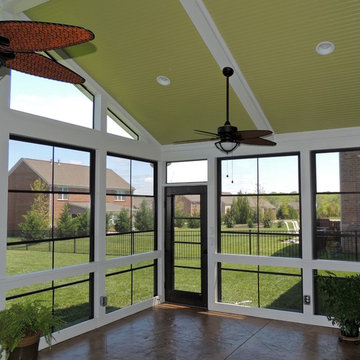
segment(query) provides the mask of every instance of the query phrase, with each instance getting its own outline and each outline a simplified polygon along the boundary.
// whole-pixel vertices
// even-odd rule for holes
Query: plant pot
[[[340,327],[341,335],[344,338],[357,338],[359,335],[359,327],[357,323],[355,322],[347,322],[347,323]]]
[[[10,355],[9,360],[37,360],[38,356],[38,347],[40,338],[40,334],[33,334],[35,335],[28,336],[21,340],[21,341],[18,345]]]

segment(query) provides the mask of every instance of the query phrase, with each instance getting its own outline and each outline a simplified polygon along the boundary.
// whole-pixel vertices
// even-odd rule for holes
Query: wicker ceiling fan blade
[[[272,131],[268,130],[242,130],[237,132],[234,134],[242,139],[260,138],[258,137],[266,136],[272,134]]]
[[[35,53],[15,53],[15,57],[11,59],[5,61],[5,66],[11,69],[30,74],[50,79],[66,82],[77,84],[85,83],[85,79],[71,70],[53,60],[46,57],[42,55]]]
[[[77,26],[43,22],[29,21],[0,21],[0,36],[9,40],[10,44],[8,46],[4,45],[0,45],[0,49],[17,52],[24,52],[43,51],[62,48],[83,43],[94,39],[94,35],[90,30]]]
[[[249,139],[245,139],[240,141],[241,144],[258,145],[268,146],[272,146],[276,145],[276,143],[270,140],[259,138],[251,138]]]

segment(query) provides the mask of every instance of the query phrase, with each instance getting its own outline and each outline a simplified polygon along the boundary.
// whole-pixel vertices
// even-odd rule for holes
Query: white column
[[[208,159],[208,192],[207,196],[208,214],[208,308],[211,310],[217,300],[217,264],[215,260],[215,254],[217,250],[217,181],[217,173],[216,169],[217,163],[217,159],[212,157]]]
[[[106,103],[104,100],[104,96],[98,94],[94,96],[94,129],[96,130],[103,131],[105,134],[107,131],[107,120],[106,122],[107,114],[107,108]]]
[[[313,287],[312,270],[312,212],[311,179],[311,165],[310,152],[307,150],[301,152],[300,163],[301,169],[300,173],[301,179],[301,218],[302,246],[303,268],[303,295],[310,295],[311,303],[310,305],[304,305],[304,313],[305,317],[312,316],[313,312],[314,296]]]
[[[8,141],[9,137],[8,124],[9,120],[6,115],[9,106],[10,90],[10,77],[7,70],[3,68],[0,71],[0,125],[1,129],[0,134],[0,181],[0,227],[0,310],[5,308],[5,299],[6,295],[4,286],[2,285],[6,275],[6,254],[7,232],[7,222],[8,182]]]

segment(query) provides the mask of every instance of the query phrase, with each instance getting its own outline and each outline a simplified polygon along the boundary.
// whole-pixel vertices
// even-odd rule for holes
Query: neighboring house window
[[[115,201],[125,202],[124,201],[126,200],[125,196],[119,193],[115,196]]]
[[[60,187],[58,191],[59,191],[58,196],[58,200],[68,200],[68,187]]]

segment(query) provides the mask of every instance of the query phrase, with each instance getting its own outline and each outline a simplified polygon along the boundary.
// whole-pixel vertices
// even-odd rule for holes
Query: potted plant
[[[10,308],[0,311],[0,343],[1,351],[5,351],[6,359],[14,360],[19,359],[37,360],[38,347],[40,336],[44,336],[46,342],[50,347],[53,337],[52,332],[60,327],[63,322],[60,317],[53,315],[50,307],[43,305],[41,301],[36,301],[30,302],[26,302],[13,304]]]
[[[326,317],[331,321],[333,325],[338,325],[341,332],[340,340],[359,341],[360,311],[360,275],[356,275],[343,278],[337,277],[332,273],[328,272],[329,276],[319,276],[317,284],[321,293],[321,299],[323,300],[325,313]]]

